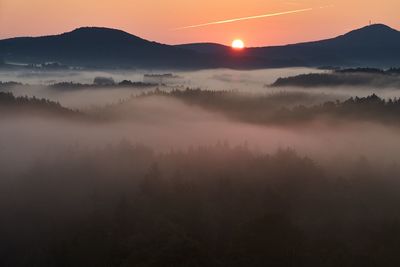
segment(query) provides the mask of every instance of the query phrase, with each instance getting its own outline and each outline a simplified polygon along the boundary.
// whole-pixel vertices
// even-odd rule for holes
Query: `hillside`
[[[224,67],[242,69],[251,69],[271,67],[282,67],[305,66],[315,67],[322,66],[356,66],[395,67],[399,65],[400,59],[400,32],[384,25],[377,24],[358,29],[338,37],[326,40],[282,46],[252,48],[248,48],[242,51],[234,51],[229,47],[212,43],[179,45],[173,46],[152,42],[119,30],[104,28],[80,28],[73,31],[59,35],[39,37],[24,37],[0,40],[0,57],[6,61],[29,63],[58,62],[67,65],[87,67],[114,68],[142,68],[161,69],[165,68],[186,69],[217,68]]]
[[[385,25],[381,24],[376,24],[361,28],[335,38],[325,40],[281,46],[277,46],[253,48],[248,48],[243,52],[248,56],[265,59],[273,62],[275,66],[289,67],[294,66],[308,66],[312,67],[327,66],[353,67],[358,66],[387,67],[395,67],[400,65],[400,51],[398,48],[400,45],[400,32]],[[195,44],[179,45],[178,47],[192,50],[200,53],[213,54],[222,53],[222,51],[228,52],[230,48],[225,46],[213,44]]]

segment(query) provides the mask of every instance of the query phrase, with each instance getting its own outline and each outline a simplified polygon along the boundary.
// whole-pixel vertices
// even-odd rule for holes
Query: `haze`
[[[169,44],[176,44],[196,42],[215,42],[229,45],[233,39],[238,38],[243,39],[248,46],[260,46],[292,43],[329,38],[366,25],[371,21],[375,23],[383,23],[396,28],[400,28],[397,12],[400,8],[400,2],[396,0],[370,1],[355,0],[351,1],[341,0],[307,0],[285,1],[281,0],[265,1],[254,0],[244,1],[231,1],[227,0],[215,1],[207,0],[199,2],[193,2],[180,0],[162,1],[135,1],[125,0],[113,1],[103,0],[97,1],[62,0],[58,1],[44,0],[1,0],[0,5],[0,38],[6,38],[20,36],[34,36],[63,33],[82,26],[103,26],[121,29],[147,39]],[[305,8],[318,8],[313,11],[267,18],[179,31],[169,31],[174,28],[228,19],[295,10]],[[329,8],[317,9],[322,6],[330,6]]]

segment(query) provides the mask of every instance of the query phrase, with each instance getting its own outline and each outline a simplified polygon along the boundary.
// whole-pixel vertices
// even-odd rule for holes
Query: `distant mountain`
[[[225,54],[229,54],[231,48],[228,46],[223,45],[215,43],[194,43],[190,44],[176,45],[175,47],[191,50],[195,51],[199,53],[208,54],[221,54],[221,53]]]
[[[307,65],[316,66],[329,65],[351,67],[357,66],[384,67],[396,67],[400,65],[400,32],[382,24],[376,24],[356,30],[350,32],[344,35],[331,39],[320,41],[277,47],[253,49],[250,54],[260,56],[270,56],[278,58],[294,58],[303,62]]]
[[[178,48],[171,46],[148,41],[120,30],[92,27],[85,27],[66,33],[60,35],[40,37],[27,37],[7,39],[0,41],[0,57],[2,57],[7,61],[13,61],[31,63],[53,62],[54,61],[69,65],[89,66],[124,67],[150,67],[154,66],[163,67],[169,67],[173,65],[185,67],[193,64],[187,60],[190,58],[197,61],[200,67],[207,62],[195,52]]]
[[[243,69],[252,68],[306,66],[362,66],[387,67],[400,65],[400,32],[382,24],[376,24],[356,30],[335,38],[321,41],[281,46],[253,48],[248,48],[242,51],[234,51],[229,47],[213,43],[178,45],[172,46],[149,41],[119,30],[105,28],[91,27],[80,28],[70,32],[59,35],[39,37],[24,37],[0,40],[0,59],[7,61],[30,63],[57,62],[62,64],[87,67],[118,68],[130,67],[139,68],[170,68],[189,69],[226,67]]]
[[[250,57],[262,58],[270,61],[276,66],[309,66],[316,67],[323,66],[360,67],[364,66],[377,67],[396,67],[400,66],[400,32],[385,25],[381,24],[374,24],[331,39],[281,46],[277,46],[254,48],[247,48],[244,53]],[[195,52],[209,54],[226,53],[231,49],[223,45],[200,43],[196,44],[178,45],[179,48],[189,49]]]

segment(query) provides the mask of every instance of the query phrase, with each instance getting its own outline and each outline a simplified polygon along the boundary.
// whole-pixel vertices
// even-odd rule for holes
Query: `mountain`
[[[281,46],[250,48],[239,51],[234,51],[229,47],[213,43],[191,44],[172,46],[149,41],[120,30],[94,27],[86,27],[58,35],[39,37],[23,37],[0,40],[0,58],[6,61],[30,63],[57,62],[68,65],[87,67],[118,68],[132,67],[139,68],[169,68],[190,69],[223,67],[247,69],[252,68],[306,66],[366,66],[381,67],[400,66],[400,32],[382,24],[376,24],[356,30],[335,38],[320,41]]]
[[[310,66],[314,67],[325,66],[356,67],[354,66],[387,67],[396,67],[400,66],[400,32],[385,25],[381,24],[374,24],[350,32],[335,38],[318,41],[281,46],[277,46],[253,48],[247,48],[243,53],[250,57],[267,59],[276,66]],[[212,54],[228,53],[230,48],[222,45],[201,43],[196,44],[179,45],[178,48],[188,49],[199,53]]]
[[[175,47],[191,50],[201,53],[206,54],[219,54],[223,53],[224,54],[228,53],[232,49],[228,46],[223,45],[216,43],[193,43],[189,44],[177,45]]]
[[[0,41],[0,57],[2,57],[7,61],[13,61],[29,63],[58,62],[69,65],[89,66],[124,67],[150,67],[154,66],[163,67],[169,67],[172,65],[184,67],[192,65],[187,59],[192,58],[197,61],[200,66],[206,63],[203,57],[199,56],[196,52],[154,42],[148,41],[120,30],[106,28],[90,27],[83,27],[70,32],[59,35],[39,37],[25,37],[8,39]]]
[[[112,68],[140,68],[163,69],[167,68],[182,69],[216,68],[220,67],[239,68],[257,68],[266,67],[266,60],[244,55],[236,55],[232,53],[211,56],[202,54],[192,50],[145,40],[120,30],[106,28],[92,27],[83,27],[76,30],[58,35],[39,37],[23,37],[0,40],[0,59],[10,62],[29,63],[35,64],[47,62],[57,62],[66,65],[89,67]]]
[[[400,62],[400,32],[382,24],[376,24],[356,30],[350,32],[344,35],[331,39],[313,42],[277,47],[270,47],[254,49],[251,52],[252,55],[263,56],[274,56],[277,58],[294,58],[305,63],[306,65],[317,66],[329,65],[351,67],[357,66],[386,67],[399,66]]]

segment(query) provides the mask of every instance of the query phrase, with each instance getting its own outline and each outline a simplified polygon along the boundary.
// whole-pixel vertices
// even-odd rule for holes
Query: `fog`
[[[376,94],[384,99],[400,97],[397,90],[365,87],[305,88],[270,88],[276,78],[322,70],[295,68],[250,71],[214,70],[174,73],[184,78],[180,82],[148,87],[94,87],[60,90],[50,86],[56,82],[92,84],[94,77],[111,77],[117,82],[124,80],[143,81],[144,71],[77,71],[55,72],[1,71],[0,81],[16,81],[24,84],[0,87],[0,212],[4,217],[0,231],[0,256],[0,266],[13,266],[262,266],[273,261],[284,267],[298,261],[299,266],[325,266],[326,261],[335,266],[351,266],[356,262],[379,264],[394,257],[400,237],[396,235],[383,252],[376,250],[388,229],[400,229],[398,208],[399,192],[400,125],[396,119],[397,102],[388,106],[375,96],[352,103],[350,113],[345,102],[350,97],[364,97]],[[36,98],[45,98],[61,104],[40,100]],[[13,95],[1,95],[10,91]]]
[[[320,72],[319,70],[303,68],[291,68],[289,69],[276,69],[245,71],[230,70],[226,69],[178,72],[167,70],[163,72],[157,72],[140,70],[134,71],[39,71],[26,70],[24,71],[18,70],[13,71],[7,70],[0,70],[0,81],[16,81],[24,84],[35,85],[33,86],[16,86],[12,91],[15,95],[20,96],[26,95],[47,98],[51,100],[60,102],[63,105],[74,108],[86,108],[89,106],[103,105],[117,102],[130,96],[139,94],[143,91],[149,90],[153,90],[157,87],[167,90],[174,88],[201,88],[207,90],[235,90],[256,93],[275,92],[278,90],[267,90],[264,85],[270,84],[282,75],[294,75],[306,72]],[[108,88],[85,89],[70,91],[58,91],[47,88],[46,85],[62,82],[70,82],[86,84],[91,84],[95,77],[111,77],[116,81],[129,80],[139,82],[143,82],[143,75],[150,73],[173,73],[183,78],[181,81],[163,86],[156,86],[153,88],[137,90],[122,88],[113,88],[113,91]]]
[[[400,90],[396,88],[382,88],[371,86],[345,86],[306,88],[298,87],[281,87],[277,88],[268,86],[281,77],[288,77],[306,73],[323,73],[328,71],[308,68],[287,68],[285,69],[273,69],[244,71],[224,69],[177,72],[172,70],[158,71],[133,70],[119,71],[90,71],[76,70],[56,71],[24,70],[0,70],[0,82],[15,81],[30,86],[16,86],[11,89],[6,89],[17,96],[34,96],[59,102],[64,106],[76,109],[85,109],[96,106],[102,106],[115,103],[126,98],[159,88],[165,90],[192,88],[200,88],[204,90],[230,90],[244,92],[248,94],[273,94],[299,92],[315,95],[316,103],[331,100],[343,100],[353,96],[363,97],[375,93],[386,99],[400,97]],[[57,83],[68,82],[87,84],[92,84],[95,77],[111,77],[117,82],[128,80],[142,83],[144,74],[152,74],[172,73],[184,79],[170,84],[157,85],[153,87],[137,89],[133,88],[115,87],[111,90],[107,88],[82,88],[78,90],[58,90],[47,86]]]
[[[134,98],[126,103],[105,108],[91,111],[95,116],[106,116],[108,120],[80,121],[60,118],[33,116],[28,114],[22,115],[1,116],[0,143],[1,155],[0,160],[4,168],[14,168],[19,171],[24,170],[20,165],[31,166],[25,164],[32,163],[40,157],[48,158],[58,154],[60,150],[75,146],[93,149],[98,149],[108,145],[114,145],[124,140],[128,141],[132,144],[140,144],[148,146],[159,152],[164,152],[172,150],[185,150],[191,147],[210,145],[225,142],[233,146],[246,144],[251,150],[266,153],[273,153],[281,148],[291,148],[303,155],[309,156],[321,164],[325,164],[336,158],[354,160],[361,156],[365,156],[376,162],[391,163],[396,162],[400,155],[400,145],[397,141],[400,128],[393,126],[388,126],[366,122],[357,122],[331,123],[318,120],[307,122],[303,125],[289,126],[261,125],[241,122],[227,118],[223,113],[212,112],[198,106],[186,104],[179,100],[163,97],[154,96],[143,98]],[[371,142],[371,140],[381,140],[378,142]]]
[[[293,107],[299,105],[309,106],[327,101],[344,100],[354,96],[364,97],[375,93],[384,98],[395,98],[400,96],[399,90],[370,88],[366,87],[304,88],[299,87],[275,88],[267,86],[278,78],[304,73],[321,72],[321,70],[301,68],[240,71],[224,69],[174,73],[184,78],[178,84],[162,85],[146,88],[104,87],[68,90],[60,90],[46,86],[60,82],[68,82],[91,84],[96,76],[111,77],[116,81],[129,80],[142,82],[145,71],[50,71],[45,72],[21,71],[1,71],[0,81],[16,81],[24,84],[2,89],[11,92],[16,96],[33,96],[59,102],[63,106],[84,111],[92,115],[110,117],[105,121],[84,122],[57,118],[46,118],[31,115],[5,116],[0,117],[2,125],[0,130],[1,140],[2,161],[4,166],[11,166],[10,162],[28,162],[44,153],[57,154],[57,149],[76,145],[86,147],[96,148],[119,143],[122,139],[134,144],[148,145],[158,152],[226,142],[233,146],[246,144],[252,149],[267,153],[272,153],[280,148],[291,148],[322,163],[337,158],[347,158],[352,159],[362,156],[381,161],[393,160],[399,156],[398,128],[365,121],[354,121],[342,123],[333,123],[322,120],[314,120],[295,127],[274,125],[261,125],[233,119],[206,106],[196,105],[169,97],[152,96],[140,98],[142,94],[156,89],[168,92],[172,90],[190,88],[199,88],[203,90],[238,92],[239,97],[267,98],[271,97],[277,107]],[[371,140],[382,140],[379,142],[371,142]],[[237,113],[241,113],[239,106]]]

